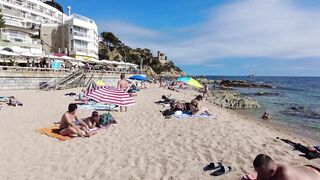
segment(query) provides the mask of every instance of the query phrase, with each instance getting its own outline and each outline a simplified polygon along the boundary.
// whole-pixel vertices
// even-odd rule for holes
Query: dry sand
[[[274,138],[278,136],[300,142],[309,143],[267,126],[263,122],[249,120],[230,110],[226,110],[204,102],[218,117],[214,120],[193,118],[180,120],[174,118],[166,119],[159,112],[163,107],[154,103],[163,94],[172,94],[173,98],[189,100],[193,97],[186,92],[179,93],[157,88],[142,90],[135,99],[137,104],[126,113],[113,112],[118,124],[107,129],[99,131],[97,135],[89,138],[78,138],[64,142],[36,133],[35,129],[49,126],[54,122],[59,121],[67,106],[75,98],[63,97],[64,93],[73,91],[79,93],[80,89],[47,92],[27,91],[2,91],[0,95],[14,95],[24,103],[24,107],[11,107],[5,106],[0,113],[0,160],[1,164],[0,173],[0,179],[84,179],[183,179],[237,179],[246,172],[253,172],[252,161],[258,153],[266,153],[276,160],[293,165],[311,164],[315,165],[320,164],[319,160],[310,161],[300,156],[298,152],[294,151],[287,145]],[[232,166],[233,172],[217,178],[210,176],[210,172],[203,172],[202,168],[213,160],[221,160],[226,164]],[[80,110],[79,114],[83,117],[89,115],[91,111]]]

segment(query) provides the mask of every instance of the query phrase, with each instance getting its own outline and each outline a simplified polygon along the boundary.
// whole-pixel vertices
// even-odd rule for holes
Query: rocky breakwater
[[[256,108],[260,107],[257,101],[250,97],[248,97],[244,96],[239,93],[231,91],[218,90],[211,92],[211,93],[207,100],[217,105],[225,108],[234,109],[239,109]]]
[[[272,86],[266,84],[262,84],[252,83],[247,81],[239,80],[221,80],[220,83],[221,86],[226,87],[234,87],[251,88],[272,88]]]

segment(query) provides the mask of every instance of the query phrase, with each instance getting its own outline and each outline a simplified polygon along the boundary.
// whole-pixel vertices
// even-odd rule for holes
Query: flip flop
[[[218,162],[211,162],[211,163],[204,167],[203,170],[206,171],[217,169],[221,167],[222,165],[222,163]]]
[[[231,167],[229,166],[222,165],[219,169],[210,174],[212,176],[218,176],[229,173],[231,171]]]

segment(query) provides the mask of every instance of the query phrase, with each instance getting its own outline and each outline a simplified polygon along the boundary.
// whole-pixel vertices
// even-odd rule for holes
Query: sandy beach
[[[171,94],[174,99],[190,101],[194,96],[194,92],[186,91],[179,93],[157,88],[151,88],[140,91],[135,99],[137,105],[130,107],[127,113],[112,112],[118,123],[107,129],[98,131],[98,134],[89,138],[76,138],[63,142],[35,132],[36,129],[47,127],[60,120],[61,116],[66,110],[69,103],[74,102],[74,98],[62,96],[68,92],[80,92],[80,89],[74,89],[44,92],[30,91],[1,91],[0,95],[13,95],[25,104],[21,107],[12,107],[5,105],[0,113],[0,158],[1,162],[0,179],[75,179],[159,179],[239,179],[244,173],[253,171],[252,162],[255,156],[261,153],[267,154],[276,160],[293,166],[309,164],[316,166],[320,164],[320,160],[308,160],[301,156],[288,145],[274,138],[279,137],[285,138],[308,145],[315,145],[307,140],[275,129],[261,121],[255,121],[239,115],[234,111],[224,109],[208,103],[201,102],[206,106],[216,115],[216,119],[191,118],[179,120],[175,118],[165,119],[159,111],[165,109],[160,105],[155,104],[163,94]],[[232,166],[232,172],[217,178],[210,176],[210,172],[205,172],[201,169],[209,163],[218,160],[222,160],[224,164]],[[84,110],[79,110],[80,117],[88,117],[92,111]]]

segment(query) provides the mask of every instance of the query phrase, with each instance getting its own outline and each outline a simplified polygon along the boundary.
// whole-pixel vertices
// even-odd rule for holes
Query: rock
[[[258,108],[259,106],[258,102],[254,100],[255,99],[249,97],[243,96],[239,93],[238,93],[231,91],[227,91],[219,90],[217,91],[213,91],[208,99],[208,101],[209,101],[217,105],[225,108],[236,109],[237,109]]]
[[[309,109],[302,106],[293,106],[291,107],[286,110],[282,111],[283,114],[294,116],[306,118],[319,119],[320,119],[320,112],[317,111],[313,109]]]
[[[222,80],[220,83],[221,86],[230,87],[237,87],[254,88],[272,88],[272,86],[265,84],[257,84],[241,80]]]

